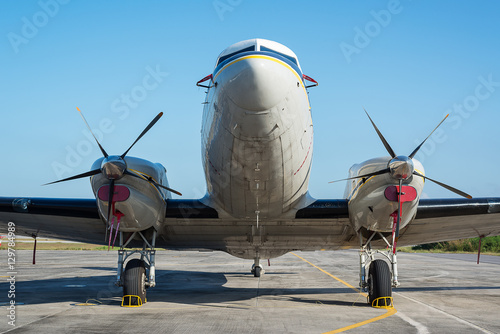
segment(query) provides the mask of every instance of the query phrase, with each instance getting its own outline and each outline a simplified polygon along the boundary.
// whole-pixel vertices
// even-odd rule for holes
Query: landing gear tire
[[[141,304],[146,302],[146,275],[145,262],[139,259],[133,259],[127,262],[124,272],[123,277],[123,296],[138,296],[141,300]]]
[[[383,297],[392,297],[391,274],[388,264],[383,260],[378,259],[371,262],[369,270],[368,285],[369,291],[369,300],[370,306],[377,299]]]
[[[253,265],[251,271],[251,272],[254,276],[255,277],[259,278],[264,272],[264,268],[263,270],[262,266],[258,265],[257,266]]]
[[[262,269],[260,266],[256,266],[254,269],[254,277],[261,277],[261,273]]]

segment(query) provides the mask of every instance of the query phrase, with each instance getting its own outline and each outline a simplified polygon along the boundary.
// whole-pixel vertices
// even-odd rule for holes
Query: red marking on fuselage
[[[220,173],[215,167],[209,159],[207,159],[210,165],[219,176],[221,175]]]
[[[301,165],[298,169],[294,174],[295,176],[298,173],[303,166],[308,157],[311,147],[312,143],[312,137],[310,143],[310,144],[304,160],[303,161]]]

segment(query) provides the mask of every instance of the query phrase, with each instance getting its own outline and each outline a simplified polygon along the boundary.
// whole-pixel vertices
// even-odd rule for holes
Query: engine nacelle
[[[348,206],[350,219],[352,224],[356,231],[363,227],[370,231],[388,232],[392,232],[394,217],[398,209],[398,196],[399,180],[395,179],[390,172],[365,178],[358,178],[349,180],[346,187],[345,196],[349,202]],[[404,227],[415,217],[421,193],[423,189],[424,178],[413,175],[403,182],[401,219],[400,228]],[[349,171],[349,177],[368,174],[388,168],[391,157],[382,157],[368,160],[362,163],[352,166]],[[421,163],[413,158],[414,169],[420,174],[425,175],[423,167]]]
[[[166,169],[160,164],[137,158],[127,156],[124,159],[128,172],[135,174],[137,177],[125,174],[120,178],[114,181],[114,192],[112,204],[112,217],[116,216],[114,223],[115,229],[117,225],[117,217],[120,216],[120,223],[119,230],[123,232],[131,232],[142,231],[152,227],[159,231],[161,222],[164,220],[166,207],[166,199],[171,197],[170,192],[148,181],[148,178],[152,178],[156,183],[169,187],[166,175]],[[107,221],[110,180],[101,173],[91,177],[91,186],[97,201],[99,212],[104,221]],[[100,168],[104,158],[95,161],[92,167],[93,170]]]

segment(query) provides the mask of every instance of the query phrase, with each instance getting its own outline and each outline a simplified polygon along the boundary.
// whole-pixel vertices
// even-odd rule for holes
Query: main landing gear
[[[374,307],[389,308],[393,308],[392,287],[400,286],[397,277],[397,257],[395,249],[380,232],[373,232],[364,244],[361,232],[359,233],[360,243],[360,287],[363,291],[368,292],[368,301],[370,305]],[[371,245],[371,240],[378,234],[386,243],[389,246],[387,251],[376,250],[372,250]],[[390,270],[386,261],[381,259],[374,259],[377,253],[386,257],[391,264],[392,270]],[[365,275],[368,268],[368,277]]]
[[[122,307],[139,307],[146,302],[146,289],[156,285],[155,276],[155,243],[157,232],[153,231],[150,243],[142,232],[135,232],[130,235],[127,240],[123,244],[123,232],[120,232],[120,249],[118,252],[118,259],[117,278],[116,285],[123,287]],[[137,234],[143,239],[143,249],[131,251],[124,249]],[[135,253],[140,254],[140,258],[129,259],[123,271],[123,266],[126,260]]]

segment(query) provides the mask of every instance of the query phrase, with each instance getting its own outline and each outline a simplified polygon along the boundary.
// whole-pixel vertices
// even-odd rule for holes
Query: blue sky
[[[310,192],[316,198],[342,198],[345,183],[327,184],[332,180],[344,178],[351,164],[387,154],[363,111],[365,106],[397,154],[409,154],[450,111],[449,119],[417,156],[424,164],[427,175],[478,197],[500,195],[500,180],[495,176],[499,165],[500,125],[500,25],[498,18],[500,3],[493,1],[317,1],[251,1],[247,0],[183,1],[121,1],[43,0],[39,1],[2,1],[0,15],[0,125],[1,155],[0,196],[92,197],[89,181],[85,179],[42,187],[43,183],[87,171],[101,153],[85,134],[85,126],[76,110],[78,105],[92,127],[102,133],[102,144],[110,154],[121,154],[158,112],[163,111],[165,117],[131,150],[130,155],[161,163],[167,167],[170,184],[187,198],[200,197],[206,191],[200,152],[200,131],[204,90],[195,86],[196,81],[212,72],[217,55],[226,47],[240,40],[257,37],[275,40],[290,47],[298,56],[304,73],[316,79],[320,85],[310,90],[315,136]],[[428,182],[423,191],[430,197],[457,197],[453,194]],[[135,94],[136,100],[124,102],[124,96]]]

